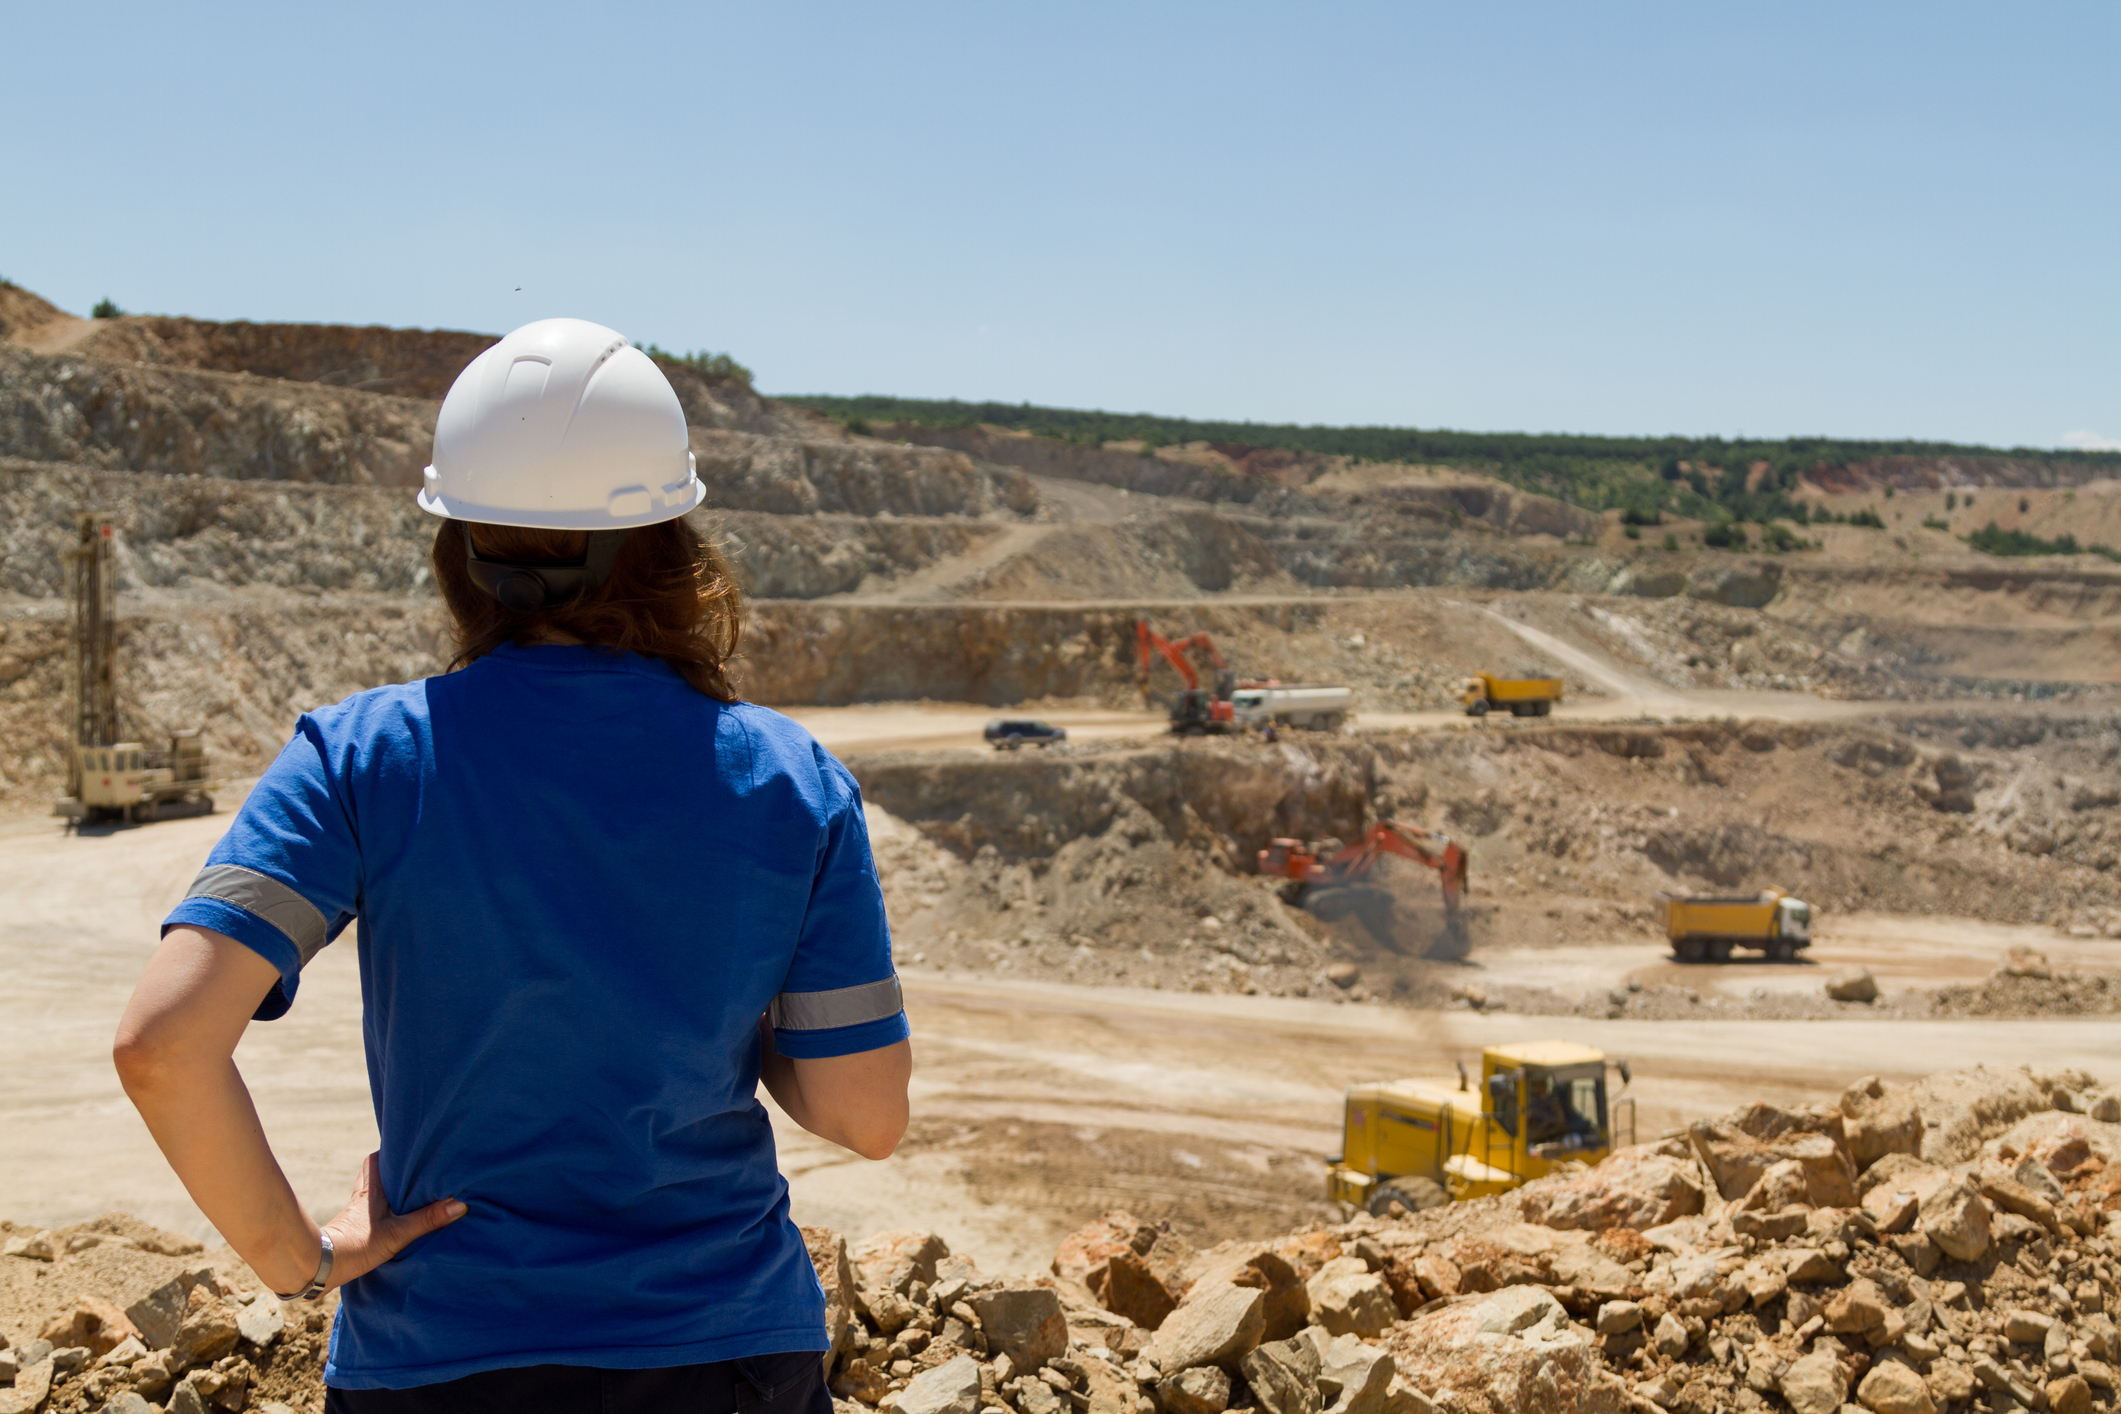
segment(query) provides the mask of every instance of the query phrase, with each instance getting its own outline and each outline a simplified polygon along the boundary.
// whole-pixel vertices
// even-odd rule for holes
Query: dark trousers
[[[639,1370],[613,1370],[576,1366],[548,1365],[489,1371],[442,1383],[399,1390],[327,1390],[325,1414],[832,1414],[832,1400],[823,1382],[821,1352],[794,1352],[695,1365]]]

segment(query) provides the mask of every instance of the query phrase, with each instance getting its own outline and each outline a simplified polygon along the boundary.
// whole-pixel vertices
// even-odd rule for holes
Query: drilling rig
[[[119,741],[116,693],[116,596],[113,527],[110,516],[85,511],[76,515],[74,542],[63,554],[68,597],[68,686],[70,705],[67,797],[55,804],[53,813],[73,824],[116,818],[127,822],[166,815],[210,813],[214,809],[207,761],[199,730],[173,732],[166,751],[151,751],[141,743]]]

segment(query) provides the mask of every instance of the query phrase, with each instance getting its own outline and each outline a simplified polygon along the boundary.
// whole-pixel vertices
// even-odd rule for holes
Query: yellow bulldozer
[[[1635,1143],[1635,1105],[1631,1096],[1607,1093],[1607,1069],[1618,1069],[1623,1090],[1632,1077],[1626,1060],[1609,1062],[1602,1051],[1553,1039],[1485,1047],[1479,1087],[1473,1088],[1461,1063],[1457,1081],[1412,1079],[1356,1085],[1346,1092],[1342,1152],[1329,1160],[1328,1198],[1382,1216],[1395,1201],[1413,1211],[1504,1192],[1574,1161],[1595,1165],[1615,1147],[1617,1111],[1626,1110],[1625,1143]]]

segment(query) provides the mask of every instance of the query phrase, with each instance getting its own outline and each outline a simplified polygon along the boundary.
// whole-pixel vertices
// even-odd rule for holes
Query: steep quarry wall
[[[1600,518],[1582,508],[1470,474],[1404,466],[1350,464],[1343,458],[1199,444],[1178,449],[1071,443],[984,425],[948,428],[894,422],[877,427],[879,437],[959,450],[980,461],[1019,467],[1033,473],[1124,488],[1135,493],[1246,506],[1269,514],[1302,516],[1337,515],[1361,507],[1426,506],[1459,520],[1472,519],[1513,535],[1544,534],[1562,538],[1585,538],[1596,534]]]

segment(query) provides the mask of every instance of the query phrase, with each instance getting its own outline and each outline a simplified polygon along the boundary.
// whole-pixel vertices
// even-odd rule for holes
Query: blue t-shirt
[[[760,1017],[771,1012],[780,1053],[810,1059],[874,1050],[908,1037],[856,782],[807,732],[771,710],[710,700],[658,660],[584,647],[506,647],[453,674],[365,692],[304,717],[165,926],[188,923],[225,933],[275,963],[283,978],[257,1014],[271,1020],[292,1005],[302,966],[358,916],[366,1059],[381,1136],[381,1180],[393,1212],[455,1195],[469,1213],[345,1288],[325,1379],[344,1389],[409,1388],[496,1368],[555,1363],[641,1369],[826,1347],[823,1296],[795,1225],[758,1085]]]

